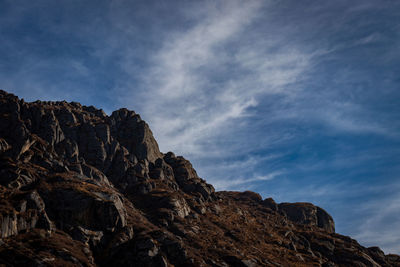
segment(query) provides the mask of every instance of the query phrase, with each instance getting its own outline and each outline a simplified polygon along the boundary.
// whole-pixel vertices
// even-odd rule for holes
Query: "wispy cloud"
[[[371,44],[380,41],[382,39],[382,35],[376,32],[374,32],[360,39],[353,44],[356,45],[362,45]]]
[[[274,22],[274,11],[262,2],[249,2],[245,4],[233,1],[226,5],[209,4],[201,7],[196,5],[185,11],[188,18],[188,26],[161,37],[159,47],[152,55],[146,68],[138,74],[130,61],[121,62],[126,72],[132,74],[139,83],[139,91],[135,86],[129,94],[129,83],[138,84],[127,80],[117,92],[125,91],[120,102],[125,106],[131,106],[140,112],[150,124],[163,152],[172,151],[185,156],[193,162],[199,174],[220,190],[229,189],[249,189],[260,181],[267,183],[278,180],[296,179],[296,171],[309,172],[340,168],[342,163],[349,163],[349,159],[339,159],[320,159],[315,157],[310,161],[299,161],[298,165],[283,164],[285,160],[280,158],[280,164],[270,164],[259,158],[250,156],[260,150],[271,156],[270,147],[299,142],[305,133],[297,132],[297,128],[318,126],[333,134],[396,136],[395,131],[359,102],[363,97],[369,97],[365,91],[355,92],[346,85],[362,77],[351,69],[340,71],[328,70],[338,77],[320,76],[320,67],[327,62],[337,59],[339,53],[344,50],[378,41],[381,36],[374,34],[366,35],[357,41],[351,40],[333,45],[326,45],[322,42],[306,46],[300,42],[295,42],[302,33]],[[327,196],[327,192],[340,196],[342,188],[330,185],[324,189],[312,183],[313,188],[305,189],[314,195],[313,201]],[[349,15],[337,19],[335,30],[348,28]],[[292,184],[283,199],[295,201]],[[298,23],[301,30],[302,23],[309,24],[309,17]],[[318,20],[326,20],[322,12],[318,11]],[[317,29],[305,29],[318,32],[318,25],[311,25]],[[198,14],[192,17],[194,10],[200,10]],[[322,79],[329,78],[330,84]],[[290,172],[287,167],[294,167]],[[261,22],[264,27],[258,28]]]
[[[275,1],[219,1],[151,2],[120,1],[86,1],[78,5],[71,2],[32,1],[17,5],[12,1],[0,2],[0,87],[13,92],[28,100],[45,99],[73,100],[98,106],[109,112],[122,106],[135,110],[148,122],[163,152],[171,150],[190,159],[200,175],[221,189],[253,189],[277,197],[279,201],[311,201],[324,204],[328,210],[333,210],[341,223],[349,222],[347,234],[354,233],[360,223],[356,218],[348,219],[359,199],[364,199],[362,189],[378,204],[381,197],[389,210],[380,212],[362,213],[359,218],[369,218],[359,230],[360,240],[380,240],[379,235],[373,235],[373,229],[385,223],[378,218],[387,218],[397,207],[397,195],[391,192],[386,199],[370,188],[378,188],[384,174],[398,172],[393,163],[398,157],[400,120],[399,115],[399,26],[396,20],[399,3],[388,1],[380,3],[370,0],[312,1],[310,5],[291,0]],[[373,200],[364,203],[375,209]],[[388,178],[384,184],[392,184]],[[395,245],[384,245],[389,249]]]
[[[252,177],[248,178],[248,177],[237,178],[226,180],[217,180],[213,183],[216,189],[219,190],[244,190],[248,189],[247,190],[251,187],[250,183],[258,182],[263,181],[268,181],[280,176],[285,174],[284,173],[280,171],[276,171],[278,172],[274,172],[262,175],[256,175]]]
[[[237,1],[225,6],[208,5],[204,15],[196,20],[193,26],[183,32],[179,32],[164,40],[164,44],[152,59],[152,66],[144,78],[146,89],[143,96],[144,100],[143,113],[150,121],[155,132],[161,134],[160,139],[161,147],[169,150],[173,149],[187,155],[203,151],[199,143],[215,135],[231,120],[245,116],[247,108],[255,106],[257,103],[252,95],[242,98],[225,92],[231,88],[224,89],[208,77],[214,73],[223,76],[227,75],[224,70],[232,62],[227,58],[231,56],[223,51],[229,46],[229,41],[235,38],[237,34],[241,33],[259,11],[260,2],[250,2],[245,5],[240,5]]]
[[[149,70],[144,73],[143,81],[144,89],[141,95],[141,112],[150,123],[160,143],[163,150],[174,150],[189,157],[198,156],[206,152],[213,153],[232,153],[232,146],[220,147],[215,151],[209,149],[223,138],[227,138],[248,123],[244,118],[251,116],[251,109],[261,104],[257,100],[260,96],[282,94],[289,95],[294,92],[285,87],[297,80],[307,67],[309,60],[309,56],[298,51],[292,47],[286,46],[276,50],[277,41],[264,42],[264,40],[249,43],[241,39],[247,38],[246,32],[251,24],[259,23],[261,9],[265,13],[265,7],[262,2],[250,1],[245,4],[234,1],[226,5],[207,5],[203,16],[194,21],[193,26],[181,32],[173,33],[164,41],[160,50],[154,53]],[[236,143],[235,148],[240,150],[241,146]]]
[[[400,187],[399,183],[395,184],[391,184],[382,190],[381,191],[382,195],[379,201],[373,201],[369,200],[362,204],[359,213],[363,214],[364,219],[356,230],[355,237],[359,240],[366,246],[374,246],[379,239],[381,248],[387,253],[394,253],[398,254],[400,250],[399,240],[400,232],[400,196],[399,191]]]

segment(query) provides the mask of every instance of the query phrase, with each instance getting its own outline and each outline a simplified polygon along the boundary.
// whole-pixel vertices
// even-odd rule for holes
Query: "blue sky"
[[[28,101],[41,100],[69,100],[102,108],[108,113],[123,106],[135,110],[149,123],[162,151],[173,151],[190,159],[200,175],[220,190],[252,190],[281,202],[309,201],[321,206],[334,216],[338,233],[352,236],[365,246],[378,245],[387,252],[400,252],[400,2],[387,0],[321,1],[272,0],[268,1],[75,1],[40,1],[0,0],[0,88],[14,93]]]

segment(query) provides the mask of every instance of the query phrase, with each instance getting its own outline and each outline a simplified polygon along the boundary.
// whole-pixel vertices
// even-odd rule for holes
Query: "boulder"
[[[286,215],[288,219],[296,223],[301,224],[316,226],[325,230],[329,232],[335,232],[335,225],[333,220],[331,216],[327,212],[320,208],[310,203],[304,203],[300,202],[298,203],[282,203],[278,205],[278,209]]]
[[[0,154],[1,154],[10,149],[11,147],[4,138],[0,138]]]
[[[278,210],[278,206],[276,202],[271,198],[267,198],[263,200],[262,205],[266,207],[272,209],[270,210],[276,211]]]
[[[108,231],[112,232],[126,225],[126,211],[119,196],[115,193],[109,190],[105,190],[96,185],[92,185],[83,187],[78,184],[72,184],[68,186],[61,186],[53,185],[50,190],[42,191],[42,195],[48,209],[48,214],[52,221],[54,221],[59,229],[67,230],[71,226],[76,227],[80,226],[86,229],[96,231]]]
[[[190,162],[181,156],[176,157],[174,153],[168,152],[163,158],[166,163],[171,166],[173,171],[174,177],[177,183],[182,190],[187,193],[192,194],[198,194],[206,200],[210,198],[210,196],[216,191],[212,185],[208,184],[202,179],[198,177],[197,173]]]
[[[27,193],[18,195],[13,198],[15,198],[14,202],[19,203],[13,207],[10,202],[8,211],[2,211],[0,214],[0,237],[4,238],[5,237],[16,235],[20,232],[36,228],[43,229],[50,231],[54,230],[54,226],[48,217],[45,211],[45,206],[43,201],[39,195],[36,191],[34,191]]]
[[[142,160],[146,159],[153,162],[162,156],[159,150],[158,144],[154,138],[152,133],[149,127],[140,117],[132,111],[128,111],[127,109],[119,109],[121,110],[114,111],[109,119],[110,121],[112,134],[122,145],[128,149],[128,151],[136,156],[138,160]]]

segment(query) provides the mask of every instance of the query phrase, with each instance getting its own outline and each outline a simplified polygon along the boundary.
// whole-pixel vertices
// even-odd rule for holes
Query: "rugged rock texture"
[[[140,117],[132,111],[121,109],[108,116],[101,110],[76,103],[58,102],[39,102],[27,103],[13,95],[0,90],[0,264],[7,266],[359,266],[400,266],[400,257],[396,255],[385,255],[378,247],[364,248],[352,239],[335,233],[333,219],[326,211],[309,203],[275,203],[271,198],[263,200],[260,195],[253,192],[215,192],[212,186],[199,177],[189,161],[170,152],[165,154],[161,153],[149,127]]]
[[[286,215],[288,219],[299,224],[309,225],[313,225],[326,230],[326,231],[331,233],[335,232],[335,227],[334,222],[331,216],[325,211],[319,207],[314,206],[310,203],[282,203],[278,205],[278,209]]]

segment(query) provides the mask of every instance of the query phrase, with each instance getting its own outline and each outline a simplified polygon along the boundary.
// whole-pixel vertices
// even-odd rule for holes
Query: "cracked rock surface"
[[[125,109],[114,111],[109,117],[101,110],[76,103],[38,101],[30,103],[4,91],[0,91],[0,264],[7,266],[325,266],[400,266],[400,255],[386,255],[377,247],[365,248],[349,237],[336,234],[333,219],[325,210],[310,203],[277,203],[271,198],[263,200],[259,194],[252,192],[216,192],[212,186],[198,176],[190,161],[171,152],[161,153],[148,125],[135,112]]]

